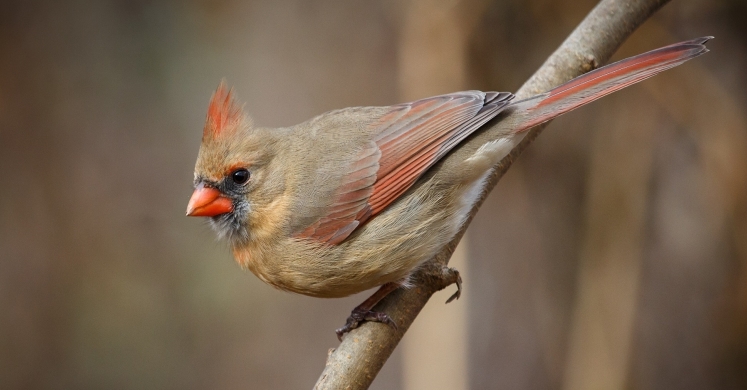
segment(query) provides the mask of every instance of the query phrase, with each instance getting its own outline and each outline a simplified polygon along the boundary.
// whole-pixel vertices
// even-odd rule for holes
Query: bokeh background
[[[3,1],[0,5],[0,389],[143,389],[277,389],[310,388],[322,370],[328,349],[336,346],[335,330],[364,295],[335,300],[315,299],[276,291],[238,268],[204,221],[184,217],[207,101],[219,81],[226,76],[259,125],[289,126],[331,109],[357,105],[385,105],[461,89],[516,90],[594,6],[594,0],[241,1],[237,0],[150,1],[146,0]],[[556,120],[507,173],[472,224],[455,260],[466,273],[464,298],[447,306],[435,296],[374,382],[375,389],[473,388],[546,389],[747,389],[747,43],[747,4],[742,0],[674,0],[638,30],[616,55],[617,59],[695,36],[715,35],[710,54]]]

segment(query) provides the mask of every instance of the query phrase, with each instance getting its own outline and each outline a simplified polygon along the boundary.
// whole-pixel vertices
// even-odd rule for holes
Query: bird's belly
[[[458,184],[429,182],[421,185],[359,228],[343,242],[337,245],[323,245],[307,239],[288,238],[271,245],[255,245],[234,251],[237,262],[250,270],[262,280],[279,289],[316,297],[343,297],[370,289],[389,282],[405,282],[418,266],[429,259],[452,239],[461,226],[474,201],[478,199],[487,171],[471,182]]]

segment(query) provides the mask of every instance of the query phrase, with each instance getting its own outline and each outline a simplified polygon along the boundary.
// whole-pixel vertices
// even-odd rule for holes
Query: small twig
[[[327,364],[314,389],[366,389],[370,384],[432,294],[456,281],[453,273],[444,271],[453,252],[472,218],[488,194],[519,155],[542,131],[543,125],[532,129],[520,144],[498,165],[489,179],[482,195],[471,211],[468,221],[452,241],[413,276],[414,287],[407,290],[400,289],[390,294],[376,306],[376,310],[386,312],[399,326],[397,332],[382,324],[366,323],[347,336],[336,350],[329,353]],[[630,34],[669,0],[602,0],[563,43],[517,93],[518,98],[531,96],[548,90],[605,63]],[[437,170],[445,164],[462,162],[471,155],[483,144],[495,138],[495,127],[489,126],[459,146],[438,165],[431,169]]]

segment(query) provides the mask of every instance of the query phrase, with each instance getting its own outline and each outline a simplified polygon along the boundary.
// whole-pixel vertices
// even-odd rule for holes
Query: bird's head
[[[273,173],[272,163],[277,135],[270,130],[254,128],[249,118],[235,101],[232,91],[222,82],[210,101],[200,149],[195,167],[194,180],[195,189],[187,206],[187,215],[208,217],[212,226],[220,236],[228,239],[233,243],[245,242],[251,238],[252,213],[270,202],[282,190],[283,184]]]

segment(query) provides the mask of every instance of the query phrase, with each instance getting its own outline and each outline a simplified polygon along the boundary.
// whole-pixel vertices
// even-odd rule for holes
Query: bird
[[[571,80],[547,92],[518,101],[512,93],[468,91],[447,94],[391,106],[346,108],[327,112],[295,126],[276,128],[256,127],[223,80],[210,100],[194,171],[194,191],[188,203],[186,215],[207,217],[218,236],[227,240],[237,263],[265,282],[281,290],[322,298],[343,297],[377,287],[378,291],[352,311],[344,326],[336,330],[339,339],[365,321],[381,322],[396,329],[396,324],[386,313],[373,311],[374,305],[395,289],[408,286],[410,276],[458,233],[492,170],[516,146],[530,128],[708,52],[704,44],[714,37],[707,36],[670,45],[604,66]],[[468,137],[489,123],[496,137],[480,146],[470,157],[436,170],[429,169]]]

